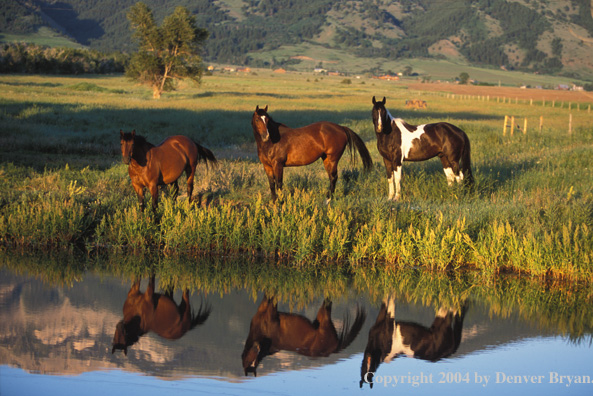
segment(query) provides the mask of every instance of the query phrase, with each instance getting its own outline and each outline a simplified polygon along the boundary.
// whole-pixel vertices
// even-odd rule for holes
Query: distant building
[[[400,78],[398,76],[394,75],[384,75],[380,76],[376,76],[372,78],[374,78],[382,80],[393,81],[398,81]]]

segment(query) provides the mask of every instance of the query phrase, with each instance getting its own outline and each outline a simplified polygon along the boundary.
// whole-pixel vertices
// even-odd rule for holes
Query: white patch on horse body
[[[410,347],[410,345],[405,345],[404,342],[403,337],[401,333],[401,326],[395,323],[393,332],[392,337],[392,345],[389,354],[385,357],[384,362],[389,363],[394,358],[398,355],[404,354],[410,357],[414,357],[414,351]]]
[[[393,119],[392,122],[394,122],[400,131],[401,135],[401,140],[402,160],[407,159],[410,151],[412,149],[414,140],[419,138],[425,133],[424,128],[426,124],[417,126],[415,130],[411,132],[404,126],[402,119]]]

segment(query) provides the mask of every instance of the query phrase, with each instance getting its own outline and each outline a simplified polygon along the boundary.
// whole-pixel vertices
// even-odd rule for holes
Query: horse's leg
[[[464,175],[460,174],[459,162],[455,161],[451,161],[446,155],[440,155],[440,159],[442,163],[447,180],[448,185],[451,187],[456,180],[459,184],[463,180],[463,176]]]
[[[171,184],[172,194],[171,194],[174,201],[176,200],[179,192],[179,186],[177,180],[172,183]]]
[[[388,199],[391,200],[393,199],[395,192],[394,193],[394,188],[393,175],[394,175],[392,162],[389,160],[384,158],[384,162],[386,170],[387,175],[388,187],[389,191],[388,195]]]
[[[323,160],[324,165],[330,181],[330,184],[327,196],[327,204],[332,199],[335,189],[336,183],[338,179],[338,164],[339,158],[328,156]]]
[[[283,180],[283,169],[284,165],[280,162],[276,162],[274,165],[273,169],[274,179],[276,187],[277,192],[281,195],[282,194]]]
[[[158,204],[158,186],[156,182],[154,182],[149,186],[149,190],[152,198],[152,207],[153,211],[156,211]]]
[[[145,207],[144,202],[144,190],[143,186],[135,184],[133,184],[133,187],[136,193],[138,198],[138,202],[142,211]]]
[[[191,204],[192,200],[192,197],[194,185],[194,179],[196,168],[196,164],[192,164],[194,165],[188,165],[185,170],[187,178],[187,190],[188,200]]]
[[[389,191],[388,199],[396,201],[400,199],[401,195],[401,171],[402,165],[401,160],[391,161],[384,159],[384,161],[386,168],[388,181]]]
[[[276,184],[272,167],[264,165],[264,169],[268,178],[269,185],[271,193],[272,201],[276,201],[277,197],[276,192]]]

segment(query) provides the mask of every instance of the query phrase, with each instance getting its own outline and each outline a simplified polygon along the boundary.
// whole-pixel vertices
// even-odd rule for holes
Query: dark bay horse
[[[198,162],[216,164],[217,161],[212,152],[206,148],[196,143],[188,137],[179,135],[166,138],[163,142],[156,146],[150,143],[142,136],[136,135],[135,130],[130,133],[125,133],[120,130],[120,140],[122,157],[125,164],[129,165],[128,170],[134,189],[138,197],[141,207],[144,208],[144,189],[148,188],[152,197],[152,209],[156,209],[158,202],[158,186],[173,184],[175,197],[178,191],[177,181],[184,171],[187,177],[187,195],[191,203],[195,171]]]
[[[268,106],[261,108],[257,106],[252,118],[252,126],[257,146],[259,158],[263,165],[269,182],[272,198],[275,202],[277,195],[277,191],[282,189],[284,167],[301,166],[308,165],[321,158],[330,180],[328,195],[328,201],[333,195],[338,177],[338,163],[347,146],[353,156],[353,148],[356,148],[361,158],[365,169],[370,169],[372,165],[372,160],[367,148],[361,138],[349,128],[333,123],[324,121],[294,129],[273,120],[267,112]]]
[[[470,142],[466,133],[454,125],[444,122],[413,126],[398,118],[394,118],[385,107],[386,99],[377,102],[373,96],[372,100],[373,106],[372,117],[377,138],[377,147],[384,160],[387,174],[389,189],[388,199],[398,200],[401,195],[401,169],[403,161],[424,161],[438,156],[441,160],[448,183],[450,185],[464,181],[468,186],[473,183],[470,154]]]
[[[193,313],[190,304],[188,290],[184,290],[181,303],[176,305],[171,292],[166,294],[154,293],[155,279],[154,274],[150,279],[145,293],[139,292],[140,284],[139,278],[133,283],[123,307],[123,319],[117,324],[113,340],[112,353],[116,350],[122,350],[126,356],[128,347],[136,343],[141,336],[151,331],[166,339],[175,340],[180,338],[186,333],[207,320],[211,312],[210,307],[200,308],[197,314]]]
[[[395,321],[395,303],[393,297],[383,301],[375,323],[369,331],[368,343],[365,349],[361,370],[360,388],[365,383],[369,383],[372,389],[374,375],[379,365],[383,362],[388,363],[399,356],[403,355],[433,362],[447,357],[456,352],[461,342],[463,322],[467,309],[465,303],[460,312],[442,308],[438,312],[430,328],[425,327],[417,323]]]
[[[303,316],[297,314],[278,312],[274,299],[264,296],[258,310],[252,319],[249,332],[242,355],[243,366],[245,375],[252,373],[256,374],[257,367],[262,359],[281,350],[293,351],[305,356],[314,357],[326,357],[333,353],[337,353],[350,345],[359,333],[366,317],[364,310],[358,309],[353,324],[349,327],[349,320],[347,316],[339,336],[331,318],[331,301],[325,300],[319,310],[313,322]]]

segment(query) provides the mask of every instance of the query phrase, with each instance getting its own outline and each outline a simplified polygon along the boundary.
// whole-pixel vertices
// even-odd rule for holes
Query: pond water
[[[337,279],[322,274],[312,275],[310,283],[298,281],[294,289],[277,289],[258,282],[258,275],[238,274],[239,281],[214,285],[193,280],[185,304],[181,288],[169,290],[171,275],[156,276],[154,293],[146,299],[149,277],[143,276],[137,292],[132,289],[134,276],[114,275],[106,271],[82,271],[73,275],[47,276],[40,269],[21,268],[13,261],[0,267],[0,395],[62,394],[71,395],[140,394],[144,395],[183,394],[398,394],[488,394],[593,395],[593,359],[590,293],[588,286],[576,289],[514,280],[484,287],[439,276],[420,276],[408,284],[394,274],[392,281],[373,288],[372,278],[361,288],[363,274]],[[119,339],[122,349],[113,348],[114,336],[121,320],[126,335]],[[291,279],[276,274],[276,282],[291,283]],[[148,333],[134,337],[142,326],[149,326]],[[372,375],[362,366],[370,359]],[[301,293],[313,283],[312,292]],[[316,335],[318,343],[307,343]],[[128,317],[124,320],[124,303]]]

